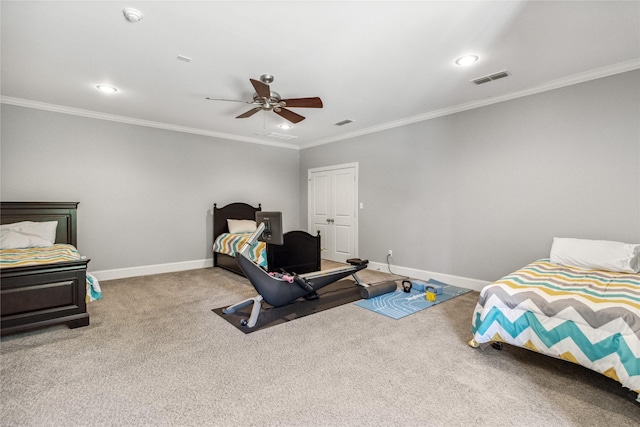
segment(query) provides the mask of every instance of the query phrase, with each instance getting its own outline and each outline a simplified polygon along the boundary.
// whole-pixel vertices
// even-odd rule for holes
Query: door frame
[[[359,162],[351,162],[353,163],[348,163],[319,167],[308,169],[307,194],[307,230],[309,233],[313,233],[312,226],[311,201],[311,191],[310,187],[312,174],[318,172],[333,171],[343,169],[353,169],[355,178],[353,194],[354,230],[353,228],[354,244],[354,257],[359,257],[359,240],[358,236],[359,232],[359,200],[358,196],[359,180]]]

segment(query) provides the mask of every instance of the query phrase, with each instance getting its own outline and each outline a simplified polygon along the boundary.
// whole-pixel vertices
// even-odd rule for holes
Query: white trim
[[[122,116],[103,113],[58,105],[17,98],[2,96],[0,102],[6,104],[49,111],[97,119],[162,129],[178,132],[193,134],[264,145],[290,149],[299,150],[298,145],[291,144],[280,142],[265,141],[260,139],[194,128]]]
[[[93,271],[89,271],[100,281],[113,280],[134,277],[183,271],[206,268],[213,268],[213,258],[199,260],[143,266],[109,270]],[[478,291],[491,282],[476,279],[404,267],[398,266],[391,266],[392,274],[409,277],[415,279],[426,281],[431,278],[456,286]],[[367,269],[374,271],[378,271],[389,273],[389,269],[386,263],[369,262]]]
[[[478,291],[483,290],[481,289],[492,282],[465,277],[416,269],[398,266],[391,266],[392,274],[402,276],[406,276],[412,279],[424,280],[425,281],[432,279],[455,286]],[[367,269],[375,271],[379,271],[389,273],[389,269],[386,263],[369,262]]]
[[[415,116],[344,134],[335,137],[323,139],[307,143],[302,142],[299,149],[304,149],[378,132],[386,130],[461,112],[490,105],[569,86],[630,71],[635,70],[640,68],[640,59],[632,60],[606,67],[596,69],[548,82],[538,86],[504,95],[480,100],[429,112]]]
[[[353,163],[348,163],[333,165],[318,167],[308,169],[308,176],[310,176],[310,173],[315,172],[319,172],[332,170],[343,169],[355,168],[355,171],[358,172],[358,168],[359,164],[358,162],[351,162]]]
[[[151,265],[118,269],[97,271],[90,271],[90,273],[96,277],[100,281],[112,280],[133,277],[174,272],[213,267],[213,261],[212,257],[207,259],[172,263]]]

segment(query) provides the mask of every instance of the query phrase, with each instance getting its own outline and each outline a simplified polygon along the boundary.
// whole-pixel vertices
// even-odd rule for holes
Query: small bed
[[[496,346],[506,343],[578,364],[616,380],[637,395],[640,391],[640,273],[640,245],[631,245],[613,242],[555,238],[550,258],[540,259],[483,288],[472,317],[473,338],[468,344],[473,347],[491,343]],[[603,245],[616,243],[621,250],[612,258]],[[602,261],[603,254],[614,262]]]
[[[278,272],[282,270],[302,274],[320,270],[321,266],[320,250],[320,233],[315,236],[303,231],[291,231],[284,234],[284,246],[274,245],[259,242],[253,249],[252,257],[258,264],[271,271]],[[213,238],[214,242],[213,255],[214,267],[219,267],[243,275],[242,271],[238,265],[235,254],[250,235],[252,233],[230,233],[229,226],[241,228],[244,221],[255,220],[255,213],[262,210],[261,205],[254,207],[248,204],[238,202],[229,204],[221,208],[214,204],[213,211]]]
[[[87,311],[87,301],[101,298],[98,282],[93,278],[87,278],[87,265],[90,261],[77,252],[77,202],[1,202],[0,207],[0,216],[3,227],[3,248],[16,236],[19,241],[24,235],[28,239],[39,239],[38,234],[23,233],[24,229],[12,228],[15,224],[28,221],[34,229],[41,229],[40,225],[55,222],[50,228],[53,245],[42,247],[33,247],[23,248],[18,244],[9,249],[0,249],[0,263],[1,335],[5,335],[58,324],[67,324],[71,329],[89,325],[89,315]]]

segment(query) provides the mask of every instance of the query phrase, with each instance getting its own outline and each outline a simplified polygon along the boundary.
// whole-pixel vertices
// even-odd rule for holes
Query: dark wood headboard
[[[6,224],[24,221],[44,222],[47,221],[58,221],[56,232],[56,243],[66,243],[77,247],[77,207],[80,202],[0,202],[0,223]]]
[[[261,204],[259,204],[257,208],[245,203],[239,202],[235,202],[218,209],[217,204],[214,204],[213,211],[213,233],[214,241],[220,234],[229,232],[228,231],[227,219],[248,219],[255,220],[255,214],[257,211],[261,211]]]

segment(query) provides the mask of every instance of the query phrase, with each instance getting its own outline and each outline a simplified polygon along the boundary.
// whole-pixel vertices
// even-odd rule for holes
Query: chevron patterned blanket
[[[14,249],[6,249],[0,250],[0,268],[8,268],[39,265],[45,265],[53,263],[75,261],[80,260],[81,256],[77,249],[73,246],[68,244],[57,244],[47,247],[34,247]],[[86,302],[91,302],[102,298],[102,291],[98,279],[89,273],[86,273],[86,283],[87,293]]]
[[[635,392],[640,392],[640,274],[623,273],[595,270],[584,270],[550,263],[547,258],[532,263],[484,288],[481,292],[473,314],[472,323],[473,338],[468,344],[473,347],[490,342],[503,342],[576,363],[614,379]]]
[[[61,262],[80,260],[80,254],[74,246],[67,244],[56,244],[48,247],[34,247],[15,249],[4,249],[0,251],[0,268],[22,267],[23,266],[40,265]]]
[[[226,254],[235,257],[242,247],[252,234],[250,233],[223,233],[214,240],[213,251],[216,252]],[[266,244],[264,242],[258,241],[249,249],[249,255],[254,262],[263,267],[267,268]]]

